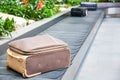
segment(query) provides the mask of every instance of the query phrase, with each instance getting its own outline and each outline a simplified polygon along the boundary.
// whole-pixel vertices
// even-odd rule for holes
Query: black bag
[[[97,3],[91,2],[81,2],[80,6],[83,7],[85,7],[89,10],[97,10]]]
[[[86,16],[88,11],[87,8],[83,7],[78,7],[76,8],[72,8],[71,11],[71,16],[77,16],[81,17]]]

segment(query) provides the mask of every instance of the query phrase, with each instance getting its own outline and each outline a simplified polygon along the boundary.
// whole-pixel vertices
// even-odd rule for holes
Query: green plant
[[[11,20],[8,18],[6,18],[3,24],[4,29],[10,32],[14,31],[15,29],[14,24],[15,22],[13,18]]]
[[[101,0],[88,0],[91,2],[99,2]]]
[[[10,32],[14,31],[15,30],[14,23],[15,23],[13,18],[12,20],[11,18],[11,20],[7,18],[6,18],[4,22],[0,17],[0,36],[10,35],[11,36]]]
[[[79,5],[81,3],[79,2],[85,1],[87,0],[64,0],[65,3],[72,6]]]
[[[48,0],[44,0],[45,4],[46,5],[42,8],[41,12],[42,10],[42,16],[45,17],[49,17],[54,15],[59,12],[60,12],[59,8],[61,8],[59,6],[55,6],[55,4],[53,0],[49,0],[48,2]]]
[[[43,19],[45,17],[49,17],[54,15],[60,11],[59,8],[61,7],[55,6],[54,7],[55,3],[53,0],[44,0],[44,6],[39,10],[36,9],[39,2],[39,0],[29,0],[28,4],[29,3],[27,6],[23,4],[22,5],[17,3],[15,0],[3,0],[5,1],[1,1],[0,6],[0,11],[6,13],[21,17],[26,18],[24,19],[29,19],[38,20]]]

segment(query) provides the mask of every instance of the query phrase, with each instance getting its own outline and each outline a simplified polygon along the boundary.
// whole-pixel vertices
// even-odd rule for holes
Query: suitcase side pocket
[[[13,52],[8,49],[7,52],[7,59],[6,63],[7,67],[12,69],[22,74],[23,75],[24,75],[26,71],[25,72],[26,68],[26,64],[25,57],[22,57],[22,55],[17,54]]]

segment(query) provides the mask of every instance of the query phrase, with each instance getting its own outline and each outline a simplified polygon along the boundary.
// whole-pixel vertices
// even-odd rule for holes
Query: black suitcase
[[[81,7],[85,7],[89,10],[97,10],[97,3],[91,2],[81,2],[80,5]]]
[[[86,16],[88,12],[87,8],[83,7],[77,7],[75,8],[71,8],[71,16],[77,16],[81,17]]]

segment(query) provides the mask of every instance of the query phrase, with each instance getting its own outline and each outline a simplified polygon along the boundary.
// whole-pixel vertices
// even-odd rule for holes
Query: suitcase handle
[[[14,55],[15,53],[11,51],[8,49],[7,51],[10,56],[17,59],[22,60],[24,58],[25,59],[29,56],[24,56],[20,57],[20,54]]]

